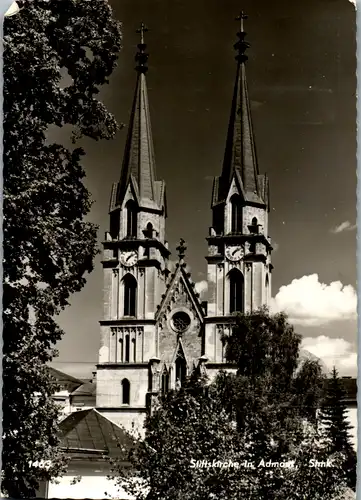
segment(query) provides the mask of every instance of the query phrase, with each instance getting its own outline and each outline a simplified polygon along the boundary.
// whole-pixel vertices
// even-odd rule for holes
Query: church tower
[[[113,187],[111,192],[109,216],[109,229],[103,242],[104,310],[101,324],[101,343],[97,368],[97,384],[96,405],[98,410],[115,422],[129,427],[132,422],[142,422],[146,409],[146,396],[149,389],[149,362],[156,353],[156,322],[155,315],[165,289],[165,285],[168,274],[167,263],[170,254],[165,237],[166,201],[164,182],[157,180],[156,174],[146,81],[148,55],[145,51],[144,34],[147,30],[143,23],[138,31],[140,39],[136,56],[136,84],[120,179]]]
[[[222,172],[220,176],[214,179],[211,208],[213,213],[213,220],[208,239],[207,274],[209,299],[206,322],[205,341],[205,354],[208,359],[207,369],[216,368],[225,361],[222,336],[227,335],[235,313],[253,311],[264,305],[268,306],[271,295],[271,274],[272,268],[270,256],[272,249],[268,234],[269,192],[268,176],[259,174],[246,78],[246,62],[248,58],[245,52],[249,45],[245,38],[243,22],[246,17],[243,12],[237,19],[242,24],[237,35],[239,39],[234,46],[237,52],[236,76],[231,108]]]

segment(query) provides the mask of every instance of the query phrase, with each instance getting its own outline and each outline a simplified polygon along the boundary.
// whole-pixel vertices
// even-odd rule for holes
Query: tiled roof
[[[61,441],[61,446],[73,453],[78,453],[82,451],[86,454],[93,454],[102,453],[108,457],[119,456],[119,446],[128,449],[133,443],[132,438],[122,428],[111,421],[101,414],[95,409],[88,409],[71,413],[70,415],[59,424]]]
[[[137,76],[136,88],[131,113],[126,144],[124,153],[121,177],[118,194],[118,199],[123,196],[132,176],[139,191],[139,197],[141,205],[152,203],[158,207],[157,193],[155,187],[155,162],[148,99],[146,80],[145,74],[139,73]]]
[[[260,184],[256,151],[252,124],[250,103],[247,86],[245,65],[244,62],[238,62],[236,80],[233,96],[225,150],[221,182],[218,191],[218,201],[224,198],[227,193],[235,173],[239,173],[245,196],[247,202],[264,203],[262,186]]]
[[[48,369],[51,375],[55,378],[57,382],[61,387],[61,388],[69,391],[70,392],[74,391],[76,388],[80,387],[83,383],[83,381],[63,372],[60,371],[50,366],[49,365]]]
[[[155,184],[156,201],[159,206],[160,207],[164,206],[165,210],[165,216],[167,216],[166,194],[165,186],[165,182],[161,180],[162,181],[155,181],[154,186]]]
[[[72,396],[77,395],[77,396],[84,395],[92,395],[95,393],[96,389],[96,383],[94,382],[86,382],[74,390],[71,394]]]

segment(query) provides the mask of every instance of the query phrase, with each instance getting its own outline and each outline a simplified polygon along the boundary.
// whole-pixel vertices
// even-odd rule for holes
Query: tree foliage
[[[115,476],[126,491],[138,498],[173,500],[208,498],[216,498],[222,500],[241,498],[245,491],[253,487],[251,483],[244,484],[236,481],[239,471],[231,467],[229,470],[206,466],[214,461],[237,461],[246,456],[246,450],[239,446],[236,429],[226,413],[219,405],[218,401],[208,397],[207,391],[196,389],[187,384],[178,391],[173,391],[163,398],[153,415],[146,419],[146,436],[130,453],[130,468],[123,469],[123,462],[113,461]],[[197,467],[197,461],[203,461],[204,467]],[[140,483],[134,481],[134,478],[140,479]]]
[[[270,315],[265,307],[256,312],[238,316],[230,336],[223,339],[226,345],[226,359],[237,367],[236,374],[219,375],[218,386],[232,392],[232,398],[227,393],[222,397],[224,402],[230,409],[238,422],[239,430],[248,432],[256,424],[252,414],[267,414],[269,421],[266,426],[268,435],[272,435],[273,430],[280,435],[277,439],[281,447],[291,443],[290,438],[292,434],[296,440],[302,418],[314,421],[319,404],[324,380],[321,367],[317,361],[307,360],[300,365],[299,360],[299,351],[301,338],[287,321],[287,317],[283,314]],[[221,382],[220,377],[225,377],[225,381]]]
[[[347,482],[349,487],[355,490],[356,486],[356,469],[357,461],[356,454],[352,446],[350,432],[352,427],[347,420],[347,409],[345,401],[346,394],[342,382],[335,367],[332,372],[332,377],[327,385],[326,395],[323,401],[320,414],[320,420],[323,430],[324,435],[326,438],[329,446],[330,452],[341,452],[344,457],[342,465],[347,477]]]
[[[83,135],[95,139],[110,139],[117,129],[116,120],[97,97],[101,85],[107,82],[116,64],[121,41],[120,23],[114,19],[107,0],[27,0],[18,2],[21,9],[18,15],[4,19],[4,163],[3,224],[4,246],[3,277],[3,436],[2,491],[13,497],[20,498],[33,496],[40,480],[46,479],[63,470],[64,461],[57,447],[57,410],[50,397],[56,387],[45,366],[56,353],[54,346],[63,334],[54,318],[67,304],[71,294],[82,289],[85,283],[85,274],[91,272],[96,249],[96,226],[83,220],[91,208],[91,197],[83,182],[85,174],[80,161],[84,152],[81,148],[69,149],[60,144],[48,143],[46,134],[49,126],[71,126],[74,142]],[[51,468],[33,467],[40,460],[51,460]],[[70,83],[63,86],[65,73]]]
[[[122,462],[114,463],[114,477],[118,477],[119,483],[138,498],[174,500],[178,499],[195,500],[199,498],[293,500],[304,498],[305,492],[314,500],[334,500],[343,494],[345,486],[344,475],[340,465],[342,457],[337,453],[331,453],[315,424],[315,413],[323,383],[321,371],[318,362],[308,361],[299,367],[298,360],[300,337],[296,335],[283,314],[272,316],[264,309],[252,314],[238,316],[230,338],[225,338],[227,358],[235,364],[234,372],[220,372],[213,381],[196,382],[192,376],[186,386],[161,398],[152,415],[147,418],[145,426],[145,439],[141,440],[130,455],[131,468],[124,469]],[[312,458],[326,463],[329,458],[329,467],[312,468]],[[142,479],[143,490],[135,488],[134,477]],[[212,465],[192,467],[192,459]],[[238,463],[238,466],[220,466],[216,463]]]

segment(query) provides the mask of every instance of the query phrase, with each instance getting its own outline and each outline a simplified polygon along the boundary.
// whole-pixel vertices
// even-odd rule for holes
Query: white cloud
[[[206,280],[201,280],[203,281],[196,282],[195,285],[195,289],[200,295],[200,297],[203,301],[206,297],[206,296],[208,289],[208,284]]]
[[[320,282],[317,274],[312,274],[299,279],[295,279],[288,285],[282,286],[277,294],[271,303],[271,308],[272,312],[276,312],[283,311],[287,313],[291,322],[295,324],[307,326],[317,326],[326,324],[332,321],[339,320],[352,319],[356,317],[357,301],[357,295],[355,289],[350,285],[345,286],[339,281],[332,282],[328,285]]]
[[[341,375],[344,373],[350,374],[350,372],[357,373],[357,355],[351,343],[341,338],[332,338],[322,335],[314,338],[307,337],[302,340],[302,347],[322,360],[330,372],[334,365]]]
[[[355,224],[351,224],[350,221],[345,221],[330,230],[331,233],[336,234],[346,231],[352,231],[356,229],[357,227],[357,225]]]
[[[273,253],[275,253],[279,248],[279,244],[275,241],[273,239],[271,244],[273,249]]]
[[[356,9],[357,7],[357,0],[349,0],[351,4],[352,3],[355,7]]]

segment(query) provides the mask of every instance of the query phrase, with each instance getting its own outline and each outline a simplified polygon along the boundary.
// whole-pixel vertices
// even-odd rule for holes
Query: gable
[[[157,339],[157,351],[163,362],[170,363],[174,363],[176,357],[180,347],[189,368],[192,364],[193,360],[197,359],[201,356],[203,335],[204,315],[199,299],[199,294],[196,293],[194,289],[195,284],[190,280],[190,276],[185,269],[185,265],[177,264],[176,270],[172,275],[156,315]]]
[[[161,303],[156,314],[156,319],[158,324],[162,322],[167,314],[176,308],[187,308],[194,314],[199,324],[203,324],[204,320],[204,313],[199,299],[199,295],[195,290],[195,283],[190,278],[190,273],[187,272],[184,265],[177,264],[176,270],[171,277],[170,281],[167,286],[166,293],[163,295]]]
[[[120,204],[123,209],[124,207],[129,200],[134,199],[138,204],[139,206],[139,191],[136,179],[135,179],[132,174],[130,177],[122,200],[119,200]]]
[[[245,193],[243,187],[241,176],[238,170],[236,170],[232,178],[232,180],[227,194],[227,198],[226,201],[229,202],[230,198],[235,194],[236,194],[240,195],[244,203],[246,200]]]

